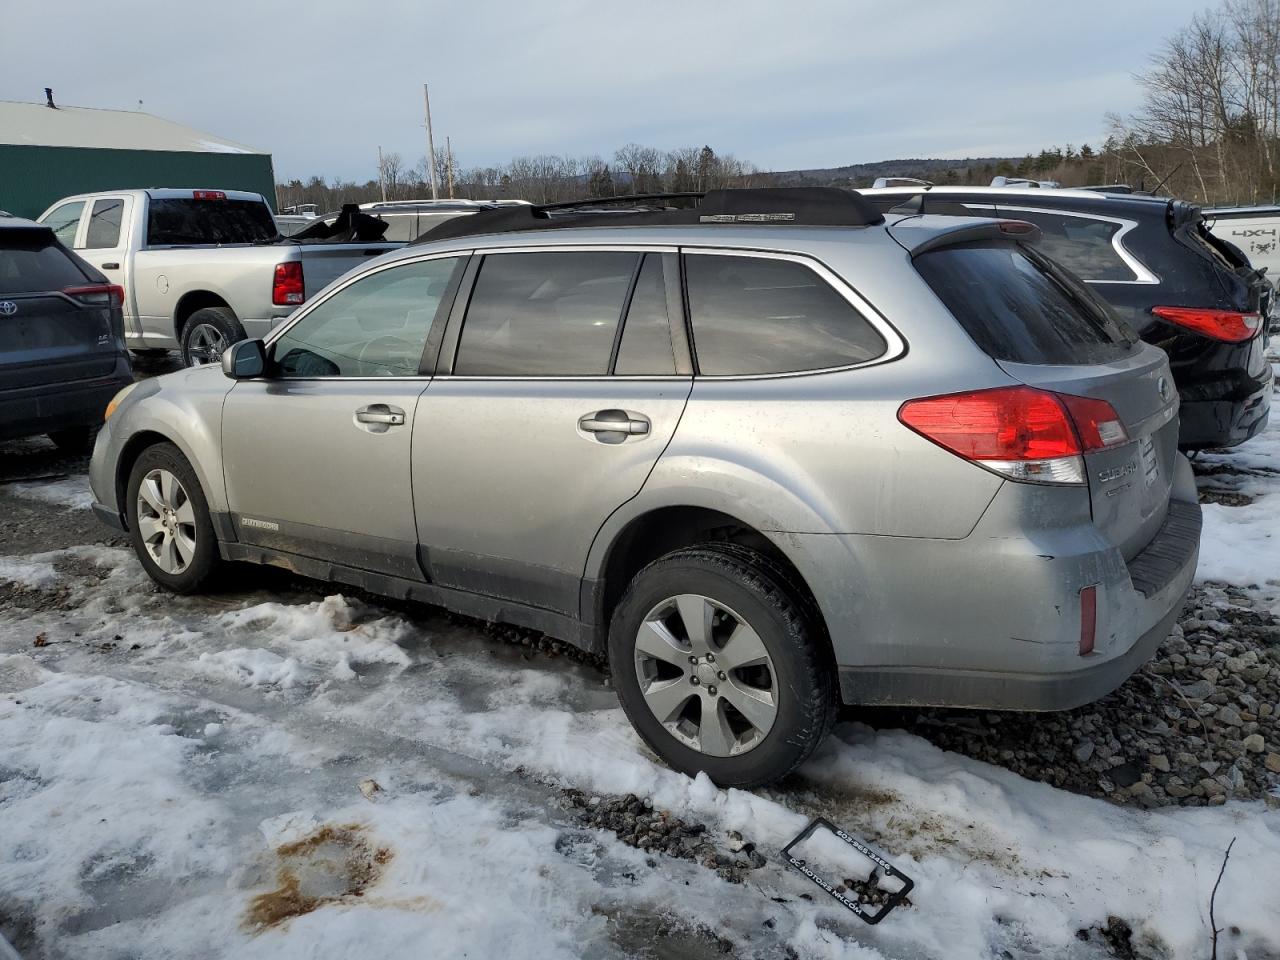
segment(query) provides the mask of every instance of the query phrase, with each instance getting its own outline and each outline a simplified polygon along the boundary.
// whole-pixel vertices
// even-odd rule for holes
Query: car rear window
[[[87,278],[72,258],[45,231],[3,230],[0,234],[0,296],[53,291],[85,283]]]
[[[151,200],[148,209],[148,245],[232,244],[263,242],[276,238],[278,231],[269,208],[263,201],[171,198]]]
[[[1038,364],[1078,364],[1107,362],[1127,355],[1137,338],[1091,291],[1053,261],[1032,250],[1013,244],[968,243],[931,250],[914,258],[916,269],[983,351],[996,360]]]

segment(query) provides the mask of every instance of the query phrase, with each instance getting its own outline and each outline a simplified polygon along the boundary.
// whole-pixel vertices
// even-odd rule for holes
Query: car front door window
[[[74,201],[60,205],[43,217],[40,221],[52,229],[60,242],[69,247],[73,247],[76,238],[77,230],[85,205],[84,201]]]
[[[427,339],[438,312],[448,308],[444,297],[463,258],[449,257],[406,263],[375,272],[348,285],[307,312],[274,342],[272,350],[276,375],[284,379],[397,377],[418,376]]]

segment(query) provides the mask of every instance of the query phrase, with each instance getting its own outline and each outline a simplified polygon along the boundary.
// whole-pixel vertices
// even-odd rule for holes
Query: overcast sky
[[[894,158],[1019,155],[1055,144],[1099,142],[1105,134],[1104,113],[1131,111],[1140,97],[1131,75],[1207,0],[1027,0],[1019,4],[981,0],[732,0],[629,0],[470,0],[445,4],[416,0],[220,0],[216,2],[117,0],[0,0],[0,100],[40,100],[45,85],[65,104],[144,110],[273,153],[277,177],[374,178],[378,145],[415,163],[426,153],[421,83],[430,82],[437,147],[449,134],[460,166],[501,163],[516,155],[546,153],[605,155],[630,140],[665,149],[706,143],[767,169],[821,167]]]

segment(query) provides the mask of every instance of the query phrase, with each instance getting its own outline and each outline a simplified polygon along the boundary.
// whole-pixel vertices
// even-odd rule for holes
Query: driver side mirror
[[[266,367],[266,354],[264,342],[260,339],[250,339],[237,342],[224,350],[221,357],[222,370],[227,377],[236,380],[256,378],[263,375]]]

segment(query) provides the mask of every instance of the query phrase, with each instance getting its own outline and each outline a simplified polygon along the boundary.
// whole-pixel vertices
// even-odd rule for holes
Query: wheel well
[[[115,480],[116,500],[123,517],[127,518],[126,489],[128,479],[135,463],[146,449],[156,444],[172,442],[166,435],[152,431],[145,431],[134,435],[126,442],[118,460]]]
[[[610,548],[596,595],[596,630],[602,649],[612,614],[631,580],[644,566],[675,549],[711,542],[729,542],[751,548],[768,558],[783,571],[793,589],[801,595],[797,598],[812,611],[816,627],[826,639],[826,626],[815,598],[803,577],[783,551],[767,537],[749,525],[726,513],[698,507],[668,507],[652,511],[632,520],[617,537]]]
[[[185,326],[190,317],[198,310],[210,307],[221,307],[229,309],[229,305],[220,296],[208,291],[193,291],[183,295],[179,300],[175,310],[174,321],[175,338],[180,340]]]

